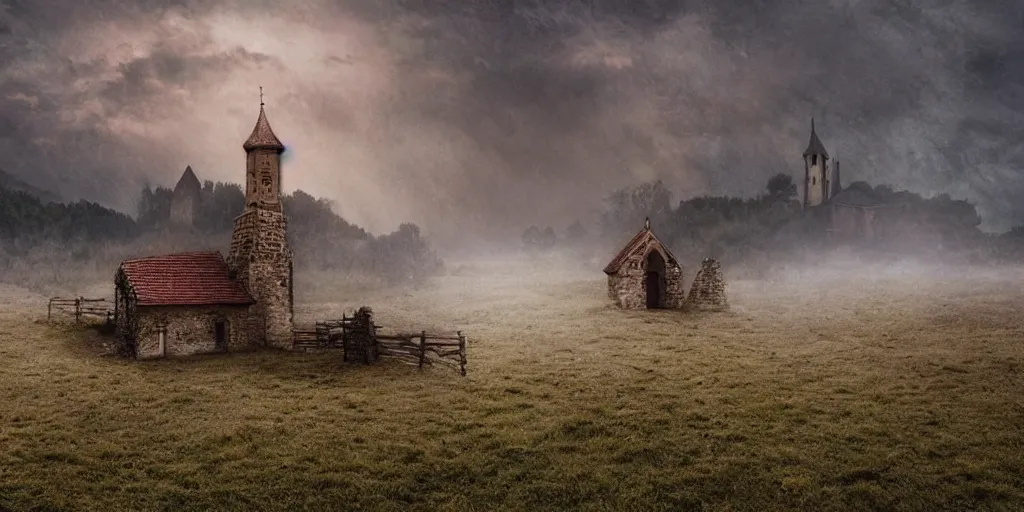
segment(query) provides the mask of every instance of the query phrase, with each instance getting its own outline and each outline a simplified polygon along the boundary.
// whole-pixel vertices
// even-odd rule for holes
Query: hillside
[[[31,185],[25,182],[5,171],[0,168],[0,187],[16,191],[24,192],[40,199],[42,203],[57,202],[63,202],[63,199],[58,195]]]

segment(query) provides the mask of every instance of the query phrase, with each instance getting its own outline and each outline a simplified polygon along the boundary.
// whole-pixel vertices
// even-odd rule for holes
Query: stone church
[[[836,242],[860,242],[872,240],[876,235],[876,212],[886,206],[873,198],[871,194],[856,189],[844,190],[841,183],[839,160],[832,161],[824,145],[816,132],[813,117],[809,143],[803,154],[805,171],[804,176],[804,191],[802,203],[804,209],[816,210],[826,222],[828,236]]]
[[[802,203],[805,208],[817,206],[827,202],[833,197],[841,192],[840,173],[839,161],[830,162],[830,157],[824,145],[816,133],[814,121],[812,117],[810,138],[808,146],[803,153],[805,171],[803,184],[804,191]]]
[[[272,347],[287,349],[291,347],[293,310],[292,253],[286,241],[286,222],[280,198],[281,171],[280,160],[285,148],[271,129],[261,100],[259,115],[254,129],[243,145],[246,157],[245,209],[235,222],[230,251],[226,259],[216,251],[183,253],[127,260],[121,263],[115,276],[115,322],[119,352],[137,358],[149,358]]]
[[[647,218],[644,228],[632,238],[604,269],[604,273],[608,276],[608,296],[620,307],[627,309],[676,309],[684,307],[685,299],[682,268],[667,247],[654,234]]]

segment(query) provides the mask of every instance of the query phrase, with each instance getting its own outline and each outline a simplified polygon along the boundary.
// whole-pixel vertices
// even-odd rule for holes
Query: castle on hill
[[[837,241],[871,240],[876,236],[875,213],[884,206],[871,197],[856,189],[846,189],[842,188],[839,161],[832,159],[818,135],[812,117],[809,144],[802,154],[804,165],[803,194],[801,203],[804,209],[822,215],[826,222],[828,235]]]
[[[262,100],[256,126],[243,144],[246,161],[245,208],[235,220],[230,251],[226,259],[217,251],[196,252],[154,256],[122,261],[115,275],[115,321],[118,344],[121,353],[138,358],[147,358],[242,350],[260,347],[290,348],[292,343],[293,311],[293,274],[292,253],[286,238],[287,224],[281,201],[281,155],[286,149],[271,129]],[[172,203],[172,220],[178,225],[192,225],[199,202],[199,181],[188,167],[174,191]]]

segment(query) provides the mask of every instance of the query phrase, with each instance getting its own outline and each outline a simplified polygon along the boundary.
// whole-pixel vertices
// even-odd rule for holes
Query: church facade
[[[683,281],[683,270],[678,261],[665,244],[655,236],[647,218],[644,228],[629,241],[603,270],[608,279],[607,296],[614,301],[616,305],[624,309],[681,309],[685,302],[685,293]]]
[[[115,321],[118,352],[137,358],[147,358],[240,350],[262,347],[291,348],[293,311],[292,254],[286,239],[287,224],[280,200],[281,180],[280,156],[285,149],[272,130],[262,103],[255,127],[243,146],[246,156],[246,202],[244,211],[235,221],[230,252],[226,259],[217,251],[172,254],[122,261],[115,276]]]

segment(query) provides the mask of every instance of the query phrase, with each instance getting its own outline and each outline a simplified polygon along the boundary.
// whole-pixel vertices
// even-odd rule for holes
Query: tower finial
[[[812,115],[811,122],[811,128],[812,134],[815,130],[815,127],[814,118]]]
[[[260,91],[260,104],[262,108],[264,106],[263,95],[263,90],[262,86],[259,87]],[[812,127],[813,125],[813,120],[812,122]]]
[[[650,230],[650,221],[649,217],[646,217],[645,220],[645,229]]]

